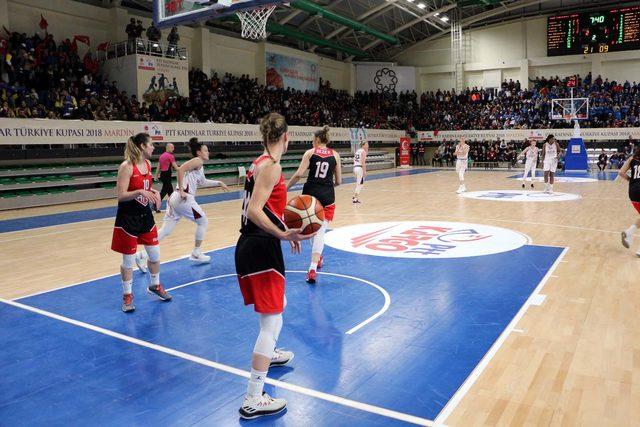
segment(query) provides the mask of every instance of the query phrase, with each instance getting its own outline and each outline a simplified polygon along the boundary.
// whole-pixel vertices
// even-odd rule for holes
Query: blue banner
[[[280,89],[289,88],[302,91],[317,91],[319,87],[319,77],[317,64],[309,61],[268,52],[266,52],[266,87],[274,89]]]

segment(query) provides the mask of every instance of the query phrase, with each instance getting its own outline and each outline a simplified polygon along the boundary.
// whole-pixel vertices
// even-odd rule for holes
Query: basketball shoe
[[[294,357],[294,353],[290,351],[285,350],[276,348],[271,358],[270,367],[275,367],[287,365]]]
[[[148,257],[146,253],[147,252],[142,251],[135,253],[135,262],[141,272],[146,273],[147,273],[148,269],[147,264]]]
[[[123,296],[122,311],[126,313],[129,313],[134,311],[135,310],[135,306],[133,304],[133,295],[131,294],[124,294]]]
[[[264,416],[273,415],[280,413],[286,408],[287,403],[285,399],[279,399],[270,397],[265,391],[261,396],[253,397],[246,395],[239,411],[240,417],[244,419],[252,419]]]
[[[630,248],[632,242],[632,238],[633,236],[628,234],[626,230],[621,233],[621,242],[624,247],[628,249]],[[638,254],[636,255],[640,256],[640,248]]]
[[[211,258],[210,256],[202,254],[203,253],[198,254],[197,256],[192,253],[189,258],[190,261],[197,264],[205,264],[210,262]]]
[[[172,300],[172,296],[164,290],[162,285],[160,283],[159,285],[153,286],[149,286],[147,289],[148,292],[155,295],[163,301],[170,301]]]
[[[316,270],[309,270],[306,278],[306,282],[312,284],[314,284],[315,283],[317,278],[317,274]]]

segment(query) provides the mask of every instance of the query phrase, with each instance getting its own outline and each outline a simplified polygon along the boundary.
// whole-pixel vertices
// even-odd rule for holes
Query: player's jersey
[[[526,154],[526,159],[529,160],[537,160],[539,151],[539,149],[538,147],[534,147],[528,146],[530,147],[525,148]]]
[[[469,147],[467,146],[463,147],[462,147],[461,151],[463,151],[457,156],[457,160],[467,160],[468,158]]]
[[[366,155],[366,151],[364,149],[360,148],[355,152],[354,157],[354,161],[353,166],[356,167],[362,167],[363,165],[364,159]]]
[[[206,178],[204,172],[204,168],[203,167],[186,172],[183,181],[183,190],[189,194],[195,197],[198,186],[202,186],[206,182]]]
[[[635,157],[631,159],[629,171],[631,172],[629,187],[629,196],[632,201],[636,202],[640,202],[640,159]]]
[[[558,155],[557,144],[553,144],[549,145],[548,143],[545,143],[545,159],[557,159]]]
[[[250,235],[276,238],[269,233],[265,231],[248,219],[247,214],[248,206],[252,196],[255,184],[254,173],[260,163],[271,158],[267,155],[262,155],[253,162],[246,175],[241,218],[241,225],[240,232],[244,235]],[[273,188],[271,193],[263,209],[264,213],[268,216],[272,223],[282,230],[286,230],[284,222],[284,212],[287,201],[287,193],[285,181],[282,174]]]
[[[324,185],[333,187],[334,182],[333,179],[337,163],[333,150],[329,148],[316,148],[310,158],[309,163],[309,173],[306,182],[315,185]]]
[[[118,202],[118,213],[126,215],[138,215],[150,211],[149,198],[140,195],[132,200]],[[136,165],[133,165],[133,172],[128,185],[127,191],[143,190],[150,190],[152,187],[152,179],[151,166],[150,162],[146,159],[147,169],[147,174],[142,174]]]

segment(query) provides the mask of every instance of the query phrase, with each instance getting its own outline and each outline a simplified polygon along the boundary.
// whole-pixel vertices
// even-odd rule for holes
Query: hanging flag
[[[76,41],[76,40],[87,45],[88,46],[90,46],[90,39],[88,36],[84,35],[74,35],[74,41]]]
[[[48,23],[46,19],[44,18],[42,14],[41,15],[41,19],[39,23],[39,27],[43,30],[46,30],[48,27]]]
[[[110,43],[107,41],[108,42],[104,42],[98,45],[96,49],[98,51],[106,51]]]

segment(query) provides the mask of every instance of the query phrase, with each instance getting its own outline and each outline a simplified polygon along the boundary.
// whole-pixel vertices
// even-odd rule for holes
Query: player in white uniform
[[[558,158],[562,151],[556,139],[551,134],[546,137],[542,152],[543,165],[545,188],[545,193],[553,193],[554,176],[557,168]]]
[[[162,228],[158,232],[158,241],[171,234],[181,218],[185,218],[196,223],[195,244],[189,259],[195,263],[206,263],[210,262],[210,256],[204,255],[201,250],[201,245],[207,229],[208,221],[205,213],[195,199],[197,187],[221,187],[225,191],[229,191],[228,187],[221,181],[207,179],[204,173],[203,165],[204,161],[209,160],[209,154],[208,147],[203,143],[199,142],[197,138],[193,138],[188,142],[193,158],[179,167],[178,172],[178,191],[174,191],[169,199]],[[145,252],[137,252],[136,257],[136,263],[141,271],[145,272]]]
[[[359,200],[359,195],[364,185],[364,179],[366,176],[366,159],[368,148],[368,141],[360,141],[360,147],[354,155],[354,159],[353,170],[356,181],[356,185],[354,194],[352,200],[353,204],[361,203]]]
[[[534,181],[536,174],[536,168],[539,154],[539,150],[534,139],[530,139],[530,146],[526,147],[523,151],[518,158],[525,158],[525,169],[523,177],[522,188],[525,188],[525,182],[529,173],[530,175],[529,182],[532,189],[534,188]]]
[[[459,143],[456,147],[455,151],[456,161],[456,171],[458,174],[460,185],[457,191],[458,195],[459,194],[466,191],[464,176],[466,170],[468,166],[468,155],[470,147],[466,143],[464,139],[460,139]]]

